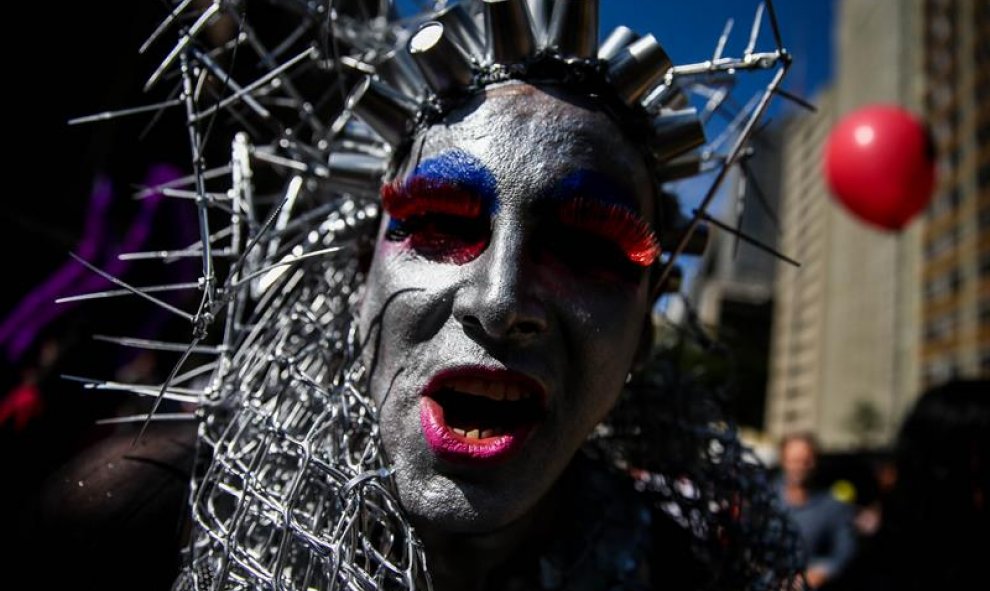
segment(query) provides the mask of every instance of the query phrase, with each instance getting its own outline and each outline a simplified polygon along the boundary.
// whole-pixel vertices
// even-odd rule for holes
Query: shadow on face
[[[361,312],[361,331],[377,343],[369,352],[372,394],[380,407],[382,440],[393,463],[402,504],[419,523],[449,531],[482,532],[502,527],[524,516],[546,495],[593,427],[604,418],[618,397],[650,318],[649,276],[658,252],[652,224],[655,194],[644,156],[604,113],[557,90],[509,82],[487,90],[418,138],[400,177],[382,190],[384,215]]]

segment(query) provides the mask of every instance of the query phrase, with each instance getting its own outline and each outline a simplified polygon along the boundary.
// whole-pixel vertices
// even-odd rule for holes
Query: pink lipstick
[[[420,408],[421,425],[428,447],[441,459],[457,463],[486,464],[503,462],[515,455],[525,443],[532,431],[542,419],[545,411],[545,391],[537,381],[517,372],[479,367],[461,367],[439,373],[427,384],[422,394]]]

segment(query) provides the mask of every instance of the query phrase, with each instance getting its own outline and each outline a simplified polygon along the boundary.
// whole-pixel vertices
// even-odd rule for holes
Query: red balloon
[[[926,206],[931,198],[935,183],[934,147],[925,125],[909,112],[899,107],[890,105],[871,105],[853,112],[842,118],[830,133],[825,149],[825,174],[831,192],[846,208],[862,220],[888,230],[900,230]]]

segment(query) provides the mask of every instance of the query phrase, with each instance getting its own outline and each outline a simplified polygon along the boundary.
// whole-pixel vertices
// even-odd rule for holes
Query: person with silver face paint
[[[427,544],[439,546],[433,572],[443,588],[484,588],[492,569],[516,555],[535,532],[557,531],[562,523],[582,518],[560,510],[570,494],[560,477],[588,435],[612,408],[642,346],[650,344],[651,279],[658,244],[652,225],[657,201],[643,154],[599,108],[558,88],[508,82],[490,87],[421,135],[415,161],[384,192],[384,217],[360,312],[362,333],[379,332],[368,351],[372,394],[380,408],[382,441],[394,465],[399,497]],[[379,329],[370,329],[370,318],[380,319]]]
[[[254,306],[253,315],[233,324],[197,417],[199,458],[189,499],[191,527],[176,591],[240,588],[331,589],[786,589],[800,570],[793,552],[796,542],[766,482],[710,393],[678,377],[652,353],[652,304],[666,288],[660,250],[684,249],[675,199],[659,190],[662,181],[676,175],[672,161],[705,141],[697,116],[662,78],[672,64],[655,39],[621,28],[597,48],[597,1],[483,0],[484,32],[460,4],[442,10],[413,32],[407,44],[354,86],[333,129],[358,151],[330,148],[325,168],[306,180],[334,205],[318,224],[293,211],[304,227],[296,251],[272,246],[258,267],[237,270],[264,280],[256,302],[246,295],[231,310]],[[248,141],[238,135],[232,162],[236,193],[250,186]],[[150,450],[166,450],[166,439],[150,431]],[[331,19],[362,13],[345,1]],[[387,154],[385,166],[365,166],[370,154]],[[368,50],[355,35],[353,55]],[[107,481],[132,473],[118,466]]]

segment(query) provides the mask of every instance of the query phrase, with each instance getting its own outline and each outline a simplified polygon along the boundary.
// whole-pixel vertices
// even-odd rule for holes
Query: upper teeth
[[[484,397],[499,401],[504,400],[515,401],[528,398],[532,395],[517,384],[473,378],[454,378],[447,383],[448,387],[463,393]]]

